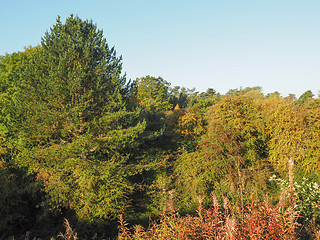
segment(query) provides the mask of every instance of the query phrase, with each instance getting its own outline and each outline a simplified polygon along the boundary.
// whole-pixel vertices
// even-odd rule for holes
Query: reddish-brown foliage
[[[263,202],[256,202],[253,198],[242,210],[242,216],[238,216],[230,212],[229,202],[225,199],[223,206],[220,206],[215,195],[212,194],[213,205],[208,209],[202,209],[201,198],[196,216],[186,215],[188,216],[181,216],[176,212],[167,213],[162,216],[156,221],[152,223],[149,229],[145,230],[140,226],[134,226],[131,230],[127,228],[125,223],[121,219],[120,230],[118,239],[231,239],[241,239],[245,240],[250,239],[295,239],[295,228],[297,225],[297,213],[292,210],[291,206],[285,208],[281,205],[272,206],[267,200]]]

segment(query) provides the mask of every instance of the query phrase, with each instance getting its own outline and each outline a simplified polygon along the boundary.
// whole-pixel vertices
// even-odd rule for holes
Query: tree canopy
[[[2,132],[3,137],[9,137],[7,133],[15,133],[12,149],[16,151],[13,157],[16,164],[27,168],[30,173],[34,173],[43,182],[46,191],[51,197],[52,204],[56,206],[67,207],[76,211],[81,218],[90,219],[115,217],[128,206],[127,196],[132,188],[126,177],[129,173],[128,166],[125,164],[129,157],[128,149],[136,147],[139,134],[143,132],[145,125],[137,121],[138,113],[127,111],[125,78],[121,74],[121,58],[116,57],[114,48],[109,48],[101,31],[90,21],[85,21],[71,15],[63,24],[58,17],[56,24],[44,36],[39,47],[29,49],[23,54],[11,56],[6,56],[2,62],[11,61],[13,65],[2,65],[4,73],[13,74],[13,78],[5,77],[7,83],[2,88],[1,99],[4,106],[2,110],[5,117],[2,122],[7,127]],[[8,94],[17,96],[10,99],[6,97]]]
[[[156,78],[148,75],[148,76],[135,79],[135,92],[134,97],[137,105],[141,107],[143,111],[153,113],[158,113],[167,110],[171,108],[169,101],[169,88],[170,84],[161,77]]]
[[[294,168],[296,177],[309,177],[319,184],[320,156],[320,102],[309,89],[297,99],[293,94],[283,98],[279,92],[264,94],[261,87],[252,87],[233,89],[222,95],[210,87],[205,93],[179,86],[171,88],[169,83],[161,77],[145,76],[128,82],[122,71],[122,58],[116,55],[115,48],[109,46],[100,29],[90,20],[82,20],[77,16],[72,15],[63,22],[58,18],[55,24],[46,32],[38,46],[25,48],[24,51],[0,56],[0,204],[5,207],[0,210],[0,239],[2,232],[12,232],[20,228],[25,232],[45,218],[51,222],[54,217],[70,217],[81,226],[99,226],[100,222],[113,227],[117,218],[123,214],[131,221],[143,222],[169,210],[172,218],[177,216],[175,209],[194,214],[200,201],[198,212],[201,218],[201,207],[223,199],[225,206],[229,201],[236,205],[233,210],[225,207],[221,214],[229,213],[243,220],[246,204],[253,204],[253,198],[266,200],[266,194],[278,199],[280,188],[269,181],[273,174],[286,178],[288,174],[288,159],[294,158]],[[295,195],[297,204],[306,211],[302,216],[307,220],[311,215],[314,223],[320,222],[319,203],[316,199],[320,191],[317,184],[303,185],[308,180],[303,180],[303,184],[296,186],[298,191],[303,186],[312,190],[315,194],[306,196],[306,191]],[[303,205],[305,200],[313,203]]]

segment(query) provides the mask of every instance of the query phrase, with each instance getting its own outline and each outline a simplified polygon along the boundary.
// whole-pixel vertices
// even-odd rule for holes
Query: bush
[[[320,223],[320,185],[316,182],[312,182],[310,179],[304,178],[299,182],[294,182],[294,193],[296,201],[295,209],[300,212],[300,216],[302,216],[306,222]],[[288,189],[289,185],[289,181],[284,179],[278,178],[274,174],[270,179],[270,181],[275,181],[278,186],[283,190]]]

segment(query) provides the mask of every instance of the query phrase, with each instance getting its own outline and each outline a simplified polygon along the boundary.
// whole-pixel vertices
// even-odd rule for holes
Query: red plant
[[[240,239],[244,240],[251,239],[259,240],[260,239],[295,239],[295,228],[297,224],[297,214],[292,211],[291,207],[284,208],[282,202],[275,206],[273,206],[266,200],[262,202],[257,201],[252,198],[244,207],[241,217],[235,215],[235,213],[231,213],[229,203],[225,197],[223,206],[220,206],[216,196],[212,194],[213,205],[208,209],[203,209],[201,199],[199,199],[199,205],[196,216],[189,215],[182,217],[172,208],[170,212],[165,214],[159,218],[159,220],[152,223],[149,229],[145,230],[140,226],[133,226],[133,234],[129,234],[129,232],[122,220],[120,218],[120,230],[119,239],[226,239],[231,240]]]

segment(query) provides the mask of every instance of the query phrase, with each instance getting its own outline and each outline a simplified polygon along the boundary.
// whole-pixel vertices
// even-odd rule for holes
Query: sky
[[[92,19],[103,32],[110,47],[114,46],[118,55],[123,57],[123,70],[129,79],[134,79],[148,75],[162,78],[171,83],[171,86],[182,86],[202,92],[211,87],[223,95],[231,89],[261,86],[265,94],[277,91],[284,97],[291,93],[298,97],[309,89],[317,96],[320,89],[320,0],[314,0],[160,0],[93,0],[89,1],[59,0],[52,1],[44,0],[0,0],[1,5],[0,22],[0,55],[24,50],[24,46],[35,46],[41,43],[41,38],[56,22],[59,14],[63,23],[70,14],[78,15],[82,19]]]

